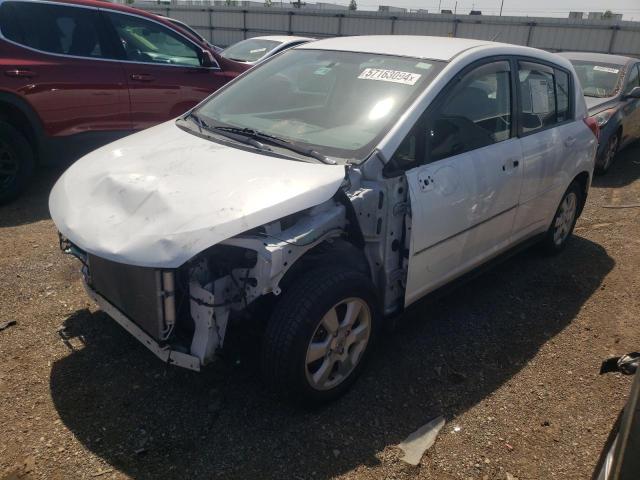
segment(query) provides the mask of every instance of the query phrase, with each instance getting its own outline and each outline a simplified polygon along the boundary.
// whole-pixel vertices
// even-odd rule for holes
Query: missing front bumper
[[[112,304],[93,289],[83,279],[83,284],[87,293],[92,300],[99,305],[101,309],[137,339],[159,358],[166,363],[196,371],[200,371],[201,363],[198,357],[174,350],[166,346],[162,346],[146,333]]]

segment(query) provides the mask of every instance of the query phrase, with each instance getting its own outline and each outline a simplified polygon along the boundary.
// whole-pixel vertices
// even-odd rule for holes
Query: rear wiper
[[[333,165],[337,165],[336,161],[312,149],[299,146],[293,143],[275,136],[267,134],[248,128],[232,127],[220,126],[218,127],[209,127],[215,131],[222,131],[246,136],[257,140],[261,140],[282,147],[299,154],[317,159],[323,163]]]
[[[239,131],[237,132],[229,130],[225,127],[216,127],[210,125],[195,113],[191,112],[184,118],[191,118],[201,131],[205,130],[209,132],[214,132],[231,139],[238,141],[237,135],[244,137],[244,143],[248,144],[262,150],[271,151],[271,149],[251,136]],[[223,132],[229,132],[235,135],[228,135]]]

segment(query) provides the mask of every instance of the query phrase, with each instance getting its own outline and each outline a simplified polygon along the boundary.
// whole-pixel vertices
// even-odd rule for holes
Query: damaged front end
[[[223,347],[229,323],[245,315],[250,306],[260,298],[281,293],[281,282],[293,265],[307,252],[322,243],[343,235],[347,227],[346,206],[333,198],[319,205],[253,229],[213,245],[179,267],[170,269],[128,265],[105,259],[82,250],[61,236],[61,249],[81,260],[85,287],[89,295],[103,310],[165,362],[198,371],[200,367],[212,361],[216,353]]]

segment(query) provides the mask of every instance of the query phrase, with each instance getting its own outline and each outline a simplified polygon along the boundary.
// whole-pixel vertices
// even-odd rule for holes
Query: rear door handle
[[[14,77],[31,78],[36,76],[36,73],[30,70],[26,69],[12,69],[4,71],[5,75],[10,77]]]
[[[574,145],[576,141],[576,138],[572,137],[568,137],[564,142],[565,146],[570,147]]]
[[[144,82],[153,81],[154,77],[150,74],[144,74],[146,73],[138,74],[135,73],[130,75],[130,78],[135,81],[140,81]]]

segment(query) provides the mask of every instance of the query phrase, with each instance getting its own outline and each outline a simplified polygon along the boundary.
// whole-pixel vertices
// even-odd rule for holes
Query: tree
[[[356,0],[350,0],[350,2],[348,8],[348,9],[353,11],[357,10],[357,5]]]
[[[603,19],[609,19],[613,18],[613,12],[610,10],[606,10],[603,14]]]
[[[272,7],[273,3],[272,4],[272,0],[265,0],[264,2],[264,6],[267,7]]]

